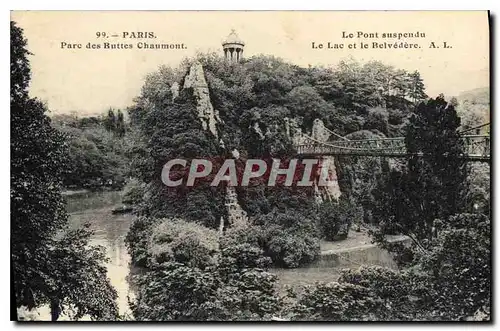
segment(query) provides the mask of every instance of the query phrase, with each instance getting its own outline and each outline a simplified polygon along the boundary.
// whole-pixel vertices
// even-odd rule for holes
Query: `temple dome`
[[[234,29],[233,29],[229,35],[227,37],[222,43],[223,46],[227,44],[237,44],[243,46],[246,44],[241,40],[237,34]]]

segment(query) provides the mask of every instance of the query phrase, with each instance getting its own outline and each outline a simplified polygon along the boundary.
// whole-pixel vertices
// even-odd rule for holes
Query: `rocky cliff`
[[[286,118],[285,121],[287,134],[295,145],[304,144],[313,142],[306,137],[308,136],[317,141],[322,142],[328,142],[331,135],[324,125],[324,123],[319,119],[315,119],[311,130],[311,134],[304,134],[295,119]],[[329,179],[328,180],[331,184],[331,186],[325,186],[319,187],[316,182],[314,189],[315,191],[315,198],[318,203],[322,203],[324,201],[330,201],[333,199],[338,199],[341,193],[337,178],[337,173],[335,165],[335,158],[332,156],[325,156],[321,158],[321,166],[328,174]]]
[[[214,109],[210,101],[209,90],[202,66],[200,63],[195,63],[190,68],[189,72],[185,78],[184,84],[183,88],[192,88],[194,96],[197,100],[197,106],[198,116],[202,123],[203,128],[210,131],[216,138],[218,135],[216,125],[220,120],[218,111]]]
[[[195,63],[190,68],[189,72],[185,78],[183,88],[192,88],[195,97],[197,101],[197,107],[198,117],[202,124],[203,130],[209,130],[214,136],[218,138],[217,125],[221,123],[218,111],[213,106],[210,99],[208,84],[205,78],[203,67],[200,63]],[[225,203],[228,213],[228,222],[231,227],[248,227],[248,220],[246,212],[242,209],[238,202],[236,190],[232,187],[228,186],[226,190]],[[221,217],[219,230],[223,232],[225,220]],[[239,152],[235,150],[231,152],[234,158],[239,158]],[[177,87],[172,86],[172,91],[173,95],[178,95]],[[218,144],[222,147],[226,145],[221,138]]]

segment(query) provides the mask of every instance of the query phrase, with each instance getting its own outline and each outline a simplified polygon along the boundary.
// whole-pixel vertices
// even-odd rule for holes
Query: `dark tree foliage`
[[[28,98],[28,89],[31,77],[31,71],[29,62],[27,57],[32,54],[26,49],[27,41],[23,35],[23,30],[15,24],[12,20],[10,23],[11,35],[10,60],[11,81],[10,92],[11,102],[21,102]]]
[[[419,182],[425,185],[428,196],[427,201],[431,203],[431,209],[424,208],[429,211],[433,210],[430,216],[436,218],[441,218],[458,213],[463,203],[467,173],[463,142],[459,136],[460,119],[454,107],[446,102],[442,97],[431,99],[426,103],[420,103],[410,121],[405,138],[405,142],[408,152],[412,154],[422,153],[424,157],[412,156],[408,163],[408,171],[418,178]]]
[[[125,135],[126,129],[126,125],[124,120],[124,116],[121,110],[119,108],[116,112],[116,115],[114,109],[110,108],[108,111],[107,115],[104,119],[103,121],[105,129],[109,132],[111,132],[119,137],[123,137]]]
[[[116,123],[116,133],[119,137],[123,137],[125,135],[126,129],[125,123],[124,120],[124,116],[121,110],[118,110],[117,114]]]
[[[434,293],[431,307],[449,320],[458,320],[471,317],[479,311],[489,314],[492,289],[491,285],[492,275],[491,246],[491,223],[489,218],[482,214],[458,214],[436,222],[436,236],[431,240],[429,250],[418,253],[417,260],[423,271],[427,273],[430,287]]]
[[[130,172],[129,167],[132,157],[130,152],[136,144],[136,136],[133,131],[125,135],[125,125],[122,112],[118,111],[118,118],[122,118],[116,123],[124,129],[120,133],[106,130],[108,118],[104,116],[81,117],[64,115],[52,116],[53,126],[63,134],[68,144],[68,153],[62,174],[62,181],[65,188],[70,189],[89,189],[93,190],[112,189],[119,189],[123,187]]]
[[[116,129],[116,116],[113,109],[110,108],[108,111],[107,117],[105,119],[104,123],[106,130],[110,132],[114,132]]]
[[[427,98],[428,97],[426,93],[425,92],[425,86],[419,72],[417,71],[412,72],[414,73],[409,74],[410,82],[410,87],[409,96],[412,100],[415,103],[419,102]]]
[[[320,228],[323,238],[329,241],[332,241],[346,238],[353,222],[356,221],[356,205],[345,195],[341,195],[338,201],[329,202],[325,202],[318,207],[317,216],[319,220]]]
[[[60,177],[66,158],[64,136],[52,127],[45,105],[36,99],[29,98],[28,91],[30,76],[29,54],[21,28],[11,21],[11,245],[12,279],[16,306],[39,307],[45,304],[50,304],[53,321],[58,319],[60,313],[69,310],[74,310],[77,318],[87,313],[94,319],[114,319],[117,314],[117,308],[115,303],[116,293],[107,280],[103,255],[93,248],[88,248],[88,234],[66,229],[68,218],[60,191]]]
[[[388,179],[375,193],[377,197],[378,205],[375,209],[376,218],[381,219],[381,227],[377,236],[377,241],[384,242],[383,233],[401,233],[409,236],[418,250],[424,250],[434,235],[435,219],[446,219],[450,216],[462,212],[464,205],[464,198],[467,191],[466,183],[467,171],[465,164],[463,143],[459,136],[458,129],[460,125],[460,121],[453,106],[449,105],[441,96],[423,103],[418,106],[407,127],[405,141],[407,150],[410,155],[406,167],[400,170],[393,170]],[[398,249],[406,252],[407,258],[411,258],[409,250],[398,245]]]

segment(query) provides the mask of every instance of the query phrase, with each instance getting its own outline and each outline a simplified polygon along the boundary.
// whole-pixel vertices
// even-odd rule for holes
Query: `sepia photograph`
[[[119,322],[491,322],[492,286],[490,71],[490,11],[24,11],[10,11],[10,222],[11,320],[25,323],[76,321]]]

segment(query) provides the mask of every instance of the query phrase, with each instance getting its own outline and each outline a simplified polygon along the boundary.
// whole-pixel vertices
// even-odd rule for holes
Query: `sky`
[[[53,114],[76,112],[81,115],[101,113],[110,107],[123,108],[132,105],[134,98],[139,95],[145,76],[162,65],[177,66],[183,58],[192,56],[197,52],[222,52],[221,42],[234,28],[245,44],[244,57],[262,54],[274,55],[301,66],[335,66],[340,60],[351,57],[361,62],[376,60],[410,71],[418,70],[423,78],[429,95],[435,96],[442,92],[447,96],[457,95],[461,92],[489,85],[489,33],[487,11],[398,12],[340,11],[233,12],[229,11],[187,12],[165,11],[14,11],[10,16],[24,31],[31,55],[32,79],[29,94],[45,101]],[[393,43],[399,39],[381,39],[383,33],[417,33],[425,33],[425,38],[403,38],[398,41],[420,44],[420,49],[359,49],[360,43],[384,42]],[[149,50],[136,48],[136,42],[185,44],[185,49],[167,49]],[[98,44],[103,42],[133,44],[133,49],[86,49],[86,43]],[[124,32],[154,32],[155,39],[136,39],[122,38]],[[62,43],[83,45],[81,49],[60,48]],[[328,44],[344,44],[344,49],[326,49]],[[96,38],[99,33],[106,32],[109,38]],[[312,42],[324,45],[322,49],[312,47]],[[347,49],[350,43],[357,43],[357,49]],[[370,38],[366,34],[378,34],[379,38]],[[431,41],[440,48],[429,48]],[[355,38],[341,38],[351,33]],[[452,48],[443,48],[444,41]]]

